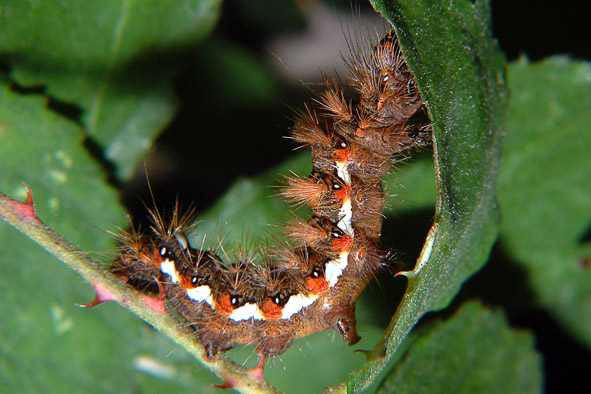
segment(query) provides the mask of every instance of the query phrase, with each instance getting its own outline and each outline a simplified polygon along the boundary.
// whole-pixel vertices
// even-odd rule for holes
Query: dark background
[[[282,79],[267,63],[271,55],[270,41],[277,37],[303,33],[308,25],[306,19],[294,2],[286,0],[232,0],[224,3],[221,19],[214,34],[214,44],[209,42],[195,49],[189,57],[187,65],[176,81],[177,93],[181,102],[180,110],[174,120],[157,141],[151,160],[165,166],[149,172],[160,202],[171,201],[178,195],[184,200],[194,200],[203,211],[239,176],[252,176],[282,161],[291,154],[294,145],[282,140],[282,136],[288,135],[295,109],[302,108],[304,102],[310,101],[312,95],[302,82],[319,82],[320,71],[301,82]],[[493,33],[509,61],[517,60],[521,56],[537,61],[556,54],[566,55],[578,59],[591,59],[591,35],[590,8],[585,1],[569,1],[559,6],[533,1],[505,1],[492,1]],[[247,81],[243,81],[234,91],[227,86],[236,76],[220,74],[220,66],[209,61],[213,57],[233,49],[244,52],[259,67],[269,74],[276,96],[252,99],[249,95]],[[145,174],[141,167],[136,179],[126,190],[126,200],[131,207],[138,195],[146,196]],[[328,8],[345,14],[352,13],[349,1],[336,1],[325,4]],[[371,7],[364,2],[352,7],[361,9],[362,13],[373,13]],[[335,63],[323,71],[342,63],[335,49]],[[223,44],[221,48],[215,47],[215,40]],[[309,63],[315,64],[316,59],[310,58]]]

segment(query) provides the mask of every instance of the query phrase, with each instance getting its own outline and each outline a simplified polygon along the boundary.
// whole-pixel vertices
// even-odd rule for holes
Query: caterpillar
[[[289,176],[280,195],[294,205],[309,205],[313,216],[307,220],[298,219],[287,226],[287,234],[292,246],[266,251],[263,264],[257,264],[248,255],[232,263],[225,262],[213,251],[198,249],[189,244],[185,235],[193,218],[192,210],[183,216],[175,209],[171,220],[165,222],[157,211],[150,211],[153,226],[148,233],[133,230],[120,234],[121,250],[109,270],[138,290],[163,293],[174,311],[188,323],[211,359],[239,344],[253,345],[263,364],[266,358],[282,354],[297,338],[328,329],[335,329],[351,346],[360,340],[356,327],[355,306],[357,299],[376,272],[389,266],[389,256],[380,246],[384,201],[382,178],[392,167],[393,157],[430,142],[430,127],[423,101],[401,51],[395,34],[392,30],[376,44],[354,50],[346,63],[351,73],[350,82],[357,96],[355,100],[346,98],[344,89],[335,81],[329,81],[313,105],[308,105],[299,114],[291,135],[294,141],[311,149],[313,170],[308,177]]]

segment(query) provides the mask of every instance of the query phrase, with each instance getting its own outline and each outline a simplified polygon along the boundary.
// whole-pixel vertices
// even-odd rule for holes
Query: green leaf
[[[2,271],[0,286],[4,302],[0,304],[0,312],[4,317],[0,323],[0,380],[9,392],[45,391],[54,392],[89,391],[112,392],[132,392],[147,379],[142,373],[149,373],[169,380],[168,392],[209,387],[209,379],[193,380],[199,374],[183,377],[182,369],[168,357],[173,345],[167,340],[164,349],[155,350],[149,343],[163,340],[160,335],[114,304],[90,310],[76,309],[74,302],[90,302],[94,293],[89,285],[56,261],[57,257],[68,263],[95,286],[98,282],[93,279],[103,273],[94,262],[81,262],[85,256],[73,245],[64,240],[28,212],[28,204],[16,203],[0,193],[2,217],[54,253],[55,257],[43,253],[25,237],[2,223],[0,227],[0,264]],[[105,180],[100,167],[88,153],[82,143],[85,134],[77,125],[44,108],[45,99],[34,95],[23,96],[10,91],[5,84],[0,92],[0,116],[1,132],[0,157],[4,176],[0,181],[0,190],[9,190],[24,200],[20,180],[25,179],[36,197],[38,209],[36,213],[86,250],[99,255],[114,247],[112,238],[103,229],[112,228],[124,218],[117,195]],[[121,303],[130,307],[147,309],[136,293],[109,275],[106,279],[123,289]],[[173,328],[184,336],[168,334],[177,342],[188,341],[190,336],[169,315],[150,312],[161,320],[169,320]],[[227,362],[218,359],[216,370],[227,368]]]
[[[244,48],[218,37],[213,37],[200,46],[195,60],[197,67],[189,72],[198,74],[193,83],[199,84],[201,89],[208,92],[206,97],[202,98],[203,102],[212,105],[223,103],[224,111],[228,116],[232,116],[232,110],[246,108],[245,103],[249,103],[247,107],[252,113],[262,106],[275,106],[281,99],[276,82],[267,65]],[[215,126],[215,122],[210,122],[209,127]]]
[[[445,307],[458,291],[462,283],[485,263],[496,236],[499,217],[495,199],[496,179],[500,157],[500,145],[504,127],[507,94],[504,82],[504,61],[491,35],[490,22],[490,10],[485,2],[460,1],[450,5],[444,2],[421,3],[402,1],[373,1],[374,7],[391,21],[395,27],[408,63],[415,76],[433,122],[436,177],[438,190],[435,222],[418,265],[410,275],[407,292],[389,328],[383,344],[374,350],[376,361],[369,364],[350,382],[349,389],[357,391],[366,388],[384,369],[409,331],[424,313]]]
[[[258,249],[257,245],[264,245],[280,234],[277,230],[277,225],[284,225],[290,217],[290,205],[277,195],[279,190],[281,175],[288,175],[290,171],[299,174],[310,173],[311,167],[310,153],[305,153],[288,160],[276,167],[254,178],[244,178],[237,180],[215,204],[206,212],[198,217],[198,225],[189,236],[194,246],[203,244],[211,249],[219,247],[218,237],[223,238],[224,247],[230,250],[234,250],[238,247],[246,247],[254,251]],[[235,237],[239,234],[243,234],[243,240]]]
[[[391,217],[414,210],[429,209],[434,209],[436,201],[437,192],[437,188],[432,157],[421,157],[408,162],[402,162],[394,165],[395,171],[384,178],[385,188],[385,195],[390,197],[388,203],[385,209],[386,214]]]
[[[219,0],[180,0],[163,2],[159,1],[115,0],[105,2],[83,1],[70,2],[54,1],[13,0],[3,2],[0,17],[0,58],[13,69],[12,78],[23,86],[45,86],[47,94],[61,101],[79,108],[83,111],[82,120],[85,129],[104,151],[105,158],[113,163],[120,179],[128,178],[140,159],[146,153],[157,133],[161,131],[175,112],[176,102],[170,83],[181,61],[177,54],[181,48],[192,45],[211,30],[218,17]]]
[[[22,201],[26,196],[21,182],[26,182],[33,192],[38,208],[39,215],[48,219],[49,224],[70,240],[87,250],[100,251],[112,245],[112,241],[101,229],[112,227],[114,223],[122,224],[123,210],[118,201],[118,194],[107,182],[102,169],[84,147],[84,131],[76,124],[46,109],[46,98],[34,95],[21,95],[9,90],[7,81],[0,80],[0,122],[1,126],[0,161],[2,168],[2,176],[0,180],[0,190]],[[81,227],[91,227],[84,231],[80,231]]]
[[[588,151],[591,144],[591,67],[589,63],[569,60],[563,57],[556,57],[531,65],[524,59],[512,66],[509,75],[512,89],[511,114],[499,184],[499,199],[503,212],[503,224],[501,230],[502,248],[527,270],[529,283],[539,302],[545,307],[572,333],[591,349],[591,270],[586,262],[591,258],[591,243],[589,239],[591,228],[591,156]]]
[[[428,333],[417,339],[380,387],[378,393],[423,393],[538,393],[542,391],[543,384],[542,371],[542,360],[535,350],[534,339],[531,334],[510,329],[501,313],[487,310],[477,303],[467,303],[449,320],[435,324],[428,329]]]
[[[43,391],[62,392],[77,391],[83,388],[107,391],[128,387],[131,383],[124,375],[131,370],[131,358],[135,350],[122,344],[135,343],[140,328],[129,314],[114,305],[93,313],[75,308],[73,302],[89,302],[93,291],[74,273],[32,244],[29,240],[2,222],[0,228],[0,265],[1,269],[0,288],[3,299],[1,303],[0,342],[0,378],[6,390],[12,392]],[[45,99],[33,96],[23,96],[10,92],[3,82],[0,94],[0,166],[2,170],[0,189],[24,201],[25,196],[21,181],[25,181],[33,191],[39,214],[64,235],[87,250],[100,252],[113,247],[111,239],[100,229],[113,227],[113,223],[121,223],[123,215],[116,192],[107,184],[100,168],[86,152],[82,144],[84,133],[78,126],[45,109]],[[118,361],[111,364],[105,363],[111,356]]]

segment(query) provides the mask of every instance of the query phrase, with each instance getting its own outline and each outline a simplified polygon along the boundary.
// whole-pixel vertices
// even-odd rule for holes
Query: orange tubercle
[[[216,297],[214,303],[216,312],[217,312],[224,315],[225,316],[230,316],[233,310],[233,306],[232,306],[229,294],[223,294],[218,297]]]
[[[332,241],[332,246],[333,250],[340,252],[350,250],[353,240],[352,236],[346,235],[341,236],[343,237],[338,238],[334,238]]]
[[[282,314],[282,308],[274,303],[272,300],[268,299],[264,303],[262,307],[262,312],[263,316],[267,319],[271,319],[275,320],[281,318]]]
[[[340,200],[344,202],[346,199],[350,198],[351,191],[351,187],[348,185],[343,185],[339,190],[335,192],[335,196]]]
[[[307,288],[312,294],[317,295],[327,290],[329,286],[329,283],[322,277],[318,277],[320,278],[308,278],[307,283]]]
[[[347,160],[351,158],[353,156],[353,152],[351,148],[352,147],[348,147],[344,149],[336,149],[334,154],[336,161],[342,162]]]

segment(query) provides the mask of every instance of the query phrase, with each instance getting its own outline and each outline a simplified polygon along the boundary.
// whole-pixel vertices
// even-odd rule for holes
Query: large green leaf
[[[0,80],[0,123],[2,127],[0,134],[0,161],[2,172],[0,179],[0,190],[16,198],[24,200],[25,192],[21,184],[25,181],[33,191],[38,208],[39,216],[47,218],[49,224],[70,240],[87,250],[98,252],[110,247],[112,243],[102,229],[109,228],[117,223],[122,224],[123,212],[118,201],[118,194],[107,182],[101,167],[87,151],[83,144],[84,132],[78,125],[65,119],[46,108],[46,98],[35,95],[21,95],[10,90],[8,81]]]
[[[163,129],[174,113],[176,104],[170,82],[180,64],[176,54],[180,48],[192,45],[212,29],[218,14],[220,0],[190,0],[162,1],[113,0],[97,2],[86,0],[72,2],[68,1],[9,0],[2,3],[0,18],[0,59],[13,69],[12,77],[20,84],[26,86],[45,86],[49,95],[82,110],[82,122],[86,130],[103,151],[105,158],[113,163],[119,177],[124,179],[129,176],[140,158],[146,153],[157,133]]]
[[[502,246],[511,258],[526,268],[528,281],[539,302],[553,313],[565,327],[591,349],[591,272],[587,262],[591,255],[591,244],[588,237],[591,226],[591,132],[591,68],[589,63],[570,61],[563,57],[557,57],[531,65],[524,59],[512,66],[509,74],[512,92],[511,113],[503,163],[499,180],[499,199],[503,213],[501,233]]]
[[[539,393],[542,389],[542,360],[534,349],[534,339],[530,334],[510,329],[501,313],[486,310],[476,303],[465,304],[450,320],[431,326],[427,334],[417,339],[380,387],[378,393],[418,393],[422,392],[435,393]]]
[[[436,177],[438,190],[435,222],[418,265],[409,276],[408,288],[381,346],[374,350],[376,361],[368,364],[349,384],[350,390],[361,390],[368,387],[385,369],[409,331],[424,313],[446,306],[466,279],[486,262],[491,247],[496,237],[499,217],[495,198],[496,180],[499,165],[501,136],[503,136],[507,94],[504,82],[504,62],[491,35],[490,22],[490,11],[486,2],[437,2],[421,3],[406,1],[373,1],[374,6],[393,23],[409,65],[415,76],[433,122]]]
[[[161,379],[167,380],[167,392],[183,392],[190,388],[206,392],[210,389],[211,374],[200,372],[194,360],[179,350],[171,355],[176,348],[174,344],[115,304],[106,304],[91,310],[78,309],[74,304],[92,301],[93,289],[78,276],[6,224],[0,223],[0,289],[3,299],[0,303],[0,379],[6,392],[136,392],[161,392],[154,383]],[[5,80],[0,93],[0,170],[0,189],[23,201],[26,195],[21,182],[25,181],[33,192],[37,214],[71,241],[101,259],[109,260],[113,255],[114,242],[105,229],[115,230],[115,224],[125,225],[125,217],[116,192],[107,182],[101,168],[83,146],[84,132],[79,126],[46,109],[46,99],[35,95],[21,95],[10,90]]]
[[[158,59],[183,46],[189,45],[210,30],[217,17],[217,1],[182,1],[165,3],[122,1],[100,2],[8,1],[2,3],[0,31],[0,54],[3,64],[12,68],[11,78],[23,87],[44,85],[47,95],[82,109],[83,128],[46,109],[48,98],[37,94],[20,95],[6,89],[9,83],[3,79],[0,97],[0,165],[1,171],[0,190],[23,201],[26,196],[20,182],[26,181],[33,192],[38,215],[74,243],[104,259],[112,258],[113,241],[105,230],[126,224],[118,195],[107,182],[103,169],[88,152],[88,145],[83,143],[89,133],[121,177],[127,176],[173,113],[175,101],[169,82],[177,66],[173,56],[166,63]],[[92,298],[92,289],[76,275],[3,223],[0,227],[1,268],[0,286],[4,299],[0,306],[4,318],[0,324],[2,355],[0,372],[5,389],[12,392],[69,392],[74,391],[131,392],[152,379],[139,372],[142,360],[175,367],[169,354],[174,346],[119,307],[109,305],[90,311],[76,309],[73,302],[89,302]],[[200,387],[191,379],[180,387],[169,377],[169,389]],[[158,351],[146,345],[152,343],[164,342]],[[205,391],[208,387],[208,379],[202,379]],[[149,386],[139,391],[152,392]]]
[[[134,320],[119,308],[108,307],[95,314],[76,309],[72,303],[86,301],[93,296],[88,286],[72,272],[56,262],[55,258],[43,252],[22,235],[3,223],[0,226],[0,265],[1,269],[0,284],[3,299],[0,303],[0,312],[3,317],[0,322],[1,352],[0,374],[5,390],[12,392],[50,391],[55,392],[76,391],[84,388],[107,391],[133,384],[124,375],[131,370],[131,357],[137,350],[121,345],[134,342],[140,326],[128,324]],[[23,200],[25,196],[21,182],[25,181],[33,191],[39,215],[74,242],[91,251],[104,251],[113,246],[108,236],[101,230],[121,221],[123,214],[116,193],[106,182],[100,168],[86,152],[82,145],[83,133],[78,126],[45,109],[45,99],[33,96],[22,96],[9,91],[3,82],[0,94],[0,166],[2,173],[0,189]],[[111,357],[117,360],[111,364],[104,362]],[[101,376],[111,376],[107,380]]]

